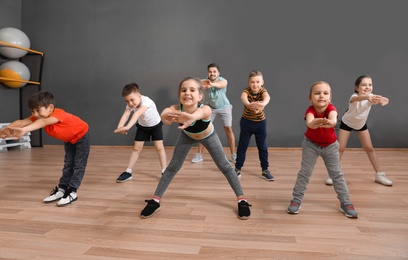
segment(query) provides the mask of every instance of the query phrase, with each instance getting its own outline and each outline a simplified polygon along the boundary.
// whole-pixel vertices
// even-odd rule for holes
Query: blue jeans
[[[65,189],[70,188],[75,192],[80,186],[85,173],[85,169],[87,165],[88,158],[90,150],[90,135],[88,131],[80,140],[74,144],[67,142],[64,143],[65,155],[64,162],[64,166],[62,172],[62,176],[59,181],[59,185],[58,186]]]
[[[300,204],[306,190],[318,157],[321,156],[327,169],[329,177],[333,180],[333,186],[338,196],[337,197],[341,203],[349,204],[349,193],[345,179],[341,168],[339,156],[339,144],[337,141],[326,147],[320,146],[306,138],[303,139],[302,146],[302,157],[301,168],[298,174],[296,182],[293,191],[293,200]]]
[[[267,137],[266,128],[267,124],[266,120],[258,122],[253,121],[246,119],[242,117],[240,121],[240,132],[239,141],[237,149],[237,156],[236,161],[235,168],[239,170],[243,167],[245,161],[247,149],[252,135],[255,135],[255,139],[258,150],[259,159],[262,170],[267,170],[269,166],[268,157],[268,148],[266,142],[266,135]]]
[[[155,195],[161,198],[174,177],[184,163],[185,159],[193,144],[200,143],[207,149],[218,168],[223,173],[237,197],[243,194],[239,179],[233,168],[225,155],[224,150],[217,134],[215,131],[209,136],[201,140],[196,140],[191,138],[182,131],[181,131],[175,145],[172,158],[169,164],[163,173],[158,185],[154,194]],[[190,185],[194,185],[193,181]]]

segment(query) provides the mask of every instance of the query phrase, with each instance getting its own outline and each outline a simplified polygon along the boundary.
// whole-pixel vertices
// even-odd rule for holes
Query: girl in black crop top
[[[191,125],[184,129],[184,133],[185,132],[188,134],[197,134],[201,133],[206,130],[211,122],[210,119],[201,119],[192,123]],[[183,112],[183,106],[180,102],[179,106],[181,111]],[[198,104],[198,108],[202,108],[203,106],[203,104]],[[180,122],[180,126],[182,125]]]
[[[149,218],[160,209],[160,201],[162,196],[173,179],[182,166],[188,153],[193,145],[200,143],[207,149],[217,166],[227,179],[237,198],[238,204],[238,218],[247,220],[250,216],[250,206],[244,196],[237,174],[225,155],[222,145],[210,121],[211,109],[209,106],[199,104],[203,97],[200,88],[200,80],[195,78],[190,77],[185,79],[180,83],[179,92],[180,104],[173,105],[163,110],[161,117],[164,124],[179,123],[181,131],[175,145],[172,158],[166,169],[163,173],[152,199],[146,200],[147,204],[140,214],[140,218]]]

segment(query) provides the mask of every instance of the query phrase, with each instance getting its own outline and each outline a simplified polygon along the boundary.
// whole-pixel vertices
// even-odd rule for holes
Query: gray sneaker
[[[235,153],[231,155],[231,162],[235,164],[236,163],[236,159],[237,157],[236,153]]]
[[[266,170],[262,171],[261,177],[268,181],[274,181],[274,177],[271,175],[269,170]]]
[[[287,210],[287,213],[292,214],[298,214],[299,212],[300,207],[301,209],[301,204],[293,200],[292,200]]]
[[[198,163],[203,161],[203,158],[201,154],[199,153],[197,153],[193,159],[190,161],[193,163]]]
[[[345,215],[346,216],[350,218],[358,218],[358,214],[354,207],[351,203],[346,205],[342,203],[341,203],[340,207],[340,211],[344,213]]]

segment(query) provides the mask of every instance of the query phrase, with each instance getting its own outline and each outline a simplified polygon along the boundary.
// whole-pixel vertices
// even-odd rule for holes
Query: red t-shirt
[[[49,115],[58,119],[60,121],[55,124],[46,126],[44,129],[48,135],[57,139],[74,144],[85,135],[88,131],[89,127],[87,123],[82,120],[78,117],[69,113],[68,113],[61,109],[55,108],[53,112]],[[37,120],[34,116],[29,117],[33,122]]]
[[[337,139],[335,132],[334,127],[330,128],[322,128],[312,129],[308,127],[305,133],[305,136],[311,141],[321,146],[325,147],[335,142]],[[313,106],[310,106],[306,111],[305,116],[305,118],[307,114],[312,113],[313,114],[315,118],[328,118],[330,112],[333,111],[337,111],[333,104],[329,104],[326,109],[322,114],[318,114],[316,110]]]

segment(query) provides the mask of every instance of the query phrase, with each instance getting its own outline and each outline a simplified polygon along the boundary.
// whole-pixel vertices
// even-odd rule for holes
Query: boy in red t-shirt
[[[55,100],[53,95],[47,91],[41,91],[32,95],[27,103],[32,112],[31,116],[21,120],[17,120],[6,127],[0,130],[0,138],[10,137],[16,140],[20,138],[28,132],[43,128],[47,134],[64,142],[65,154],[64,165],[59,183],[52,191],[50,195],[43,200],[44,203],[49,203],[58,200],[57,206],[65,206],[77,200],[77,191],[83,179],[90,149],[90,136],[88,132],[88,124],[78,117],[68,113],[61,109],[55,107]]]
[[[311,86],[310,90],[309,99],[312,104],[307,110],[305,114],[305,118],[307,127],[304,140],[302,143],[302,162],[293,191],[293,198],[287,210],[288,214],[297,214],[301,206],[301,203],[318,157],[321,156],[324,162],[330,177],[333,181],[334,188],[340,201],[340,209],[348,218],[357,218],[358,214],[349,199],[349,193],[340,164],[339,153],[339,144],[333,127],[337,124],[337,112],[335,107],[330,103],[332,96],[330,85],[326,82],[322,81],[318,81]]]

